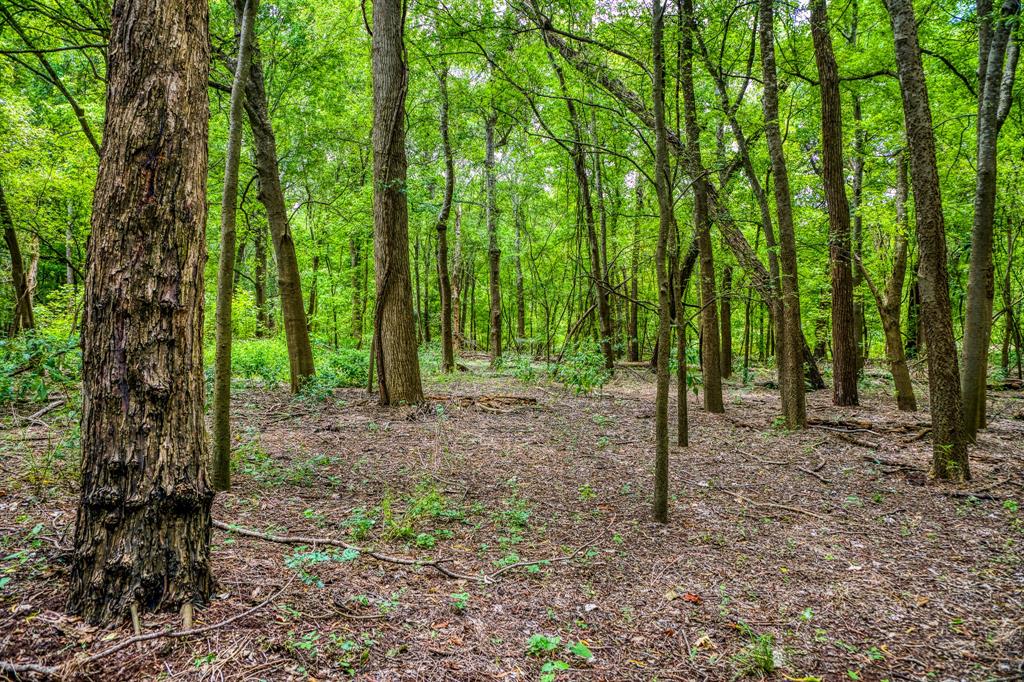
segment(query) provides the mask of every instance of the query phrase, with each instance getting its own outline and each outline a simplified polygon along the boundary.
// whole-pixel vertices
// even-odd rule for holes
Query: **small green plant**
[[[585,642],[581,641],[578,641],[567,648],[570,653],[579,658],[587,662],[590,662],[594,660],[594,655]]]
[[[578,395],[585,395],[602,388],[611,377],[611,373],[604,368],[604,358],[596,345],[583,345],[575,348],[566,353],[559,364],[555,365],[552,376],[561,383]]]
[[[569,664],[562,660],[546,661],[541,668],[540,682],[554,682],[559,671],[569,670],[570,668]]]
[[[451,602],[454,609],[459,612],[465,611],[468,605],[470,597],[469,593],[463,592],[458,593],[452,593],[450,596]]]
[[[310,570],[317,565],[330,562],[336,562],[340,563],[353,561],[359,557],[359,552],[351,548],[347,548],[340,552],[336,550],[328,551],[310,551],[301,545],[285,558],[285,566],[296,572],[304,584],[320,588],[324,587],[324,581]]]
[[[433,549],[436,545],[436,538],[431,533],[421,533],[416,536],[414,543],[417,548],[424,549]]]
[[[377,523],[377,519],[375,515],[368,514],[366,508],[360,507],[352,510],[349,515],[348,519],[342,524],[347,530],[349,534],[354,540],[358,541],[366,539]]]
[[[584,483],[583,485],[579,486],[578,491],[580,501],[587,501],[593,499],[597,497],[597,493],[593,489],[590,483]]]
[[[770,634],[759,634],[745,623],[739,622],[736,627],[748,638],[748,644],[737,654],[733,657],[738,669],[738,676],[757,675],[767,675],[774,672],[776,665],[773,651],[774,637]]]
[[[528,639],[526,652],[528,656],[541,657],[546,656],[557,649],[561,641],[560,636],[551,636],[543,634],[534,634]]]

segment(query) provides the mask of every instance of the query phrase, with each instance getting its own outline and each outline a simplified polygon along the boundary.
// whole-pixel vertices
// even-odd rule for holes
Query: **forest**
[[[0,0],[0,680],[374,680],[757,680],[1024,680],[1024,85],[1016,83],[1024,34],[1020,0]]]

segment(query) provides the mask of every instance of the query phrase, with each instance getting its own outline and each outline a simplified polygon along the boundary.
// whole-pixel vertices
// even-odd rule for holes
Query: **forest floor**
[[[404,680],[731,680],[746,676],[780,680],[1019,680],[1024,673],[1024,509],[1024,394],[999,391],[991,400],[991,423],[972,450],[973,482],[960,488],[928,481],[928,412],[898,413],[883,383],[866,386],[861,408],[834,408],[827,390],[808,395],[812,428],[792,434],[776,426],[777,395],[765,388],[728,383],[725,415],[708,415],[690,393],[691,446],[671,449],[671,522],[664,526],[651,522],[653,381],[643,369],[626,368],[598,394],[579,397],[545,381],[529,384],[489,373],[480,361],[454,379],[427,381],[428,406],[382,410],[359,389],[341,390],[323,401],[292,399],[283,391],[236,391],[235,428],[240,445],[232,492],[216,496],[214,519],[260,533],[329,537],[397,557],[446,560],[440,567],[391,563],[326,545],[291,546],[214,528],[211,566],[219,584],[214,601],[196,613],[196,626],[211,625],[258,607],[244,617],[206,633],[134,644],[74,672],[75,679],[118,680]],[[0,431],[0,659],[56,666],[105,649],[133,635],[130,623],[105,631],[63,614],[76,502],[75,448],[61,448],[70,415],[24,418],[26,407]],[[181,625],[180,617],[163,613],[143,618],[147,634]]]

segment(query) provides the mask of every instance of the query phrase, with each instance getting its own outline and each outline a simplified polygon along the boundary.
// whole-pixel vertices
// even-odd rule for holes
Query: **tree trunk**
[[[363,274],[361,264],[362,256],[362,235],[357,233],[350,236],[349,243],[349,261],[351,277],[352,296],[351,303],[352,307],[351,320],[351,337],[355,340],[357,348],[361,348],[363,340]]]
[[[0,222],[3,228],[5,242],[11,258],[11,273],[13,282],[15,298],[15,307],[11,331],[11,336],[17,335],[21,331],[34,328],[34,321],[31,298],[20,249],[12,218],[2,184],[0,182]]]
[[[973,442],[977,430],[985,426],[987,376],[994,292],[993,247],[997,176],[997,146],[1000,129],[1010,106],[1014,68],[1009,74],[1010,84],[1006,91],[1007,104],[1001,105],[1004,66],[1014,18],[1020,11],[1019,0],[1003,0],[996,23],[986,30],[987,54],[979,66],[978,132],[975,193],[963,344],[963,361],[961,383],[966,437]]]
[[[668,259],[675,227],[673,200],[665,118],[663,32],[665,5],[663,0],[654,0],[652,9],[653,21],[653,76],[654,128],[656,139],[655,179],[659,208],[659,233],[656,254],[656,266],[658,282],[659,313],[655,418],[655,474],[653,518],[660,523],[668,523],[668,486],[669,482],[668,429],[669,365],[671,329],[670,323],[671,287]]]
[[[732,266],[728,265],[723,268],[721,295],[721,312],[720,316],[721,332],[720,336],[721,342],[721,374],[723,379],[731,377],[733,360],[732,337],[732,314],[731,307],[732,285]]]
[[[209,59],[208,12],[205,0],[181,0],[176,3],[120,0],[113,15],[109,42],[104,140],[93,203],[82,331],[83,363],[82,484],[71,569],[69,609],[91,623],[106,623],[124,616],[133,606],[142,611],[183,607],[206,602],[213,586],[209,561],[212,491],[207,483],[202,340],[204,295]]]
[[[525,218],[520,204],[518,200],[514,206],[513,222],[515,231],[515,245],[514,264],[516,311],[516,342],[518,346],[526,337],[526,313],[523,270],[522,265],[522,235]]]
[[[831,309],[833,356],[833,404],[840,406],[858,405],[857,371],[858,363],[857,342],[854,326],[853,283],[851,252],[851,222],[849,205],[845,191],[841,109],[838,74],[828,22],[826,0],[812,0],[810,22],[820,83],[822,131],[822,176],[829,218],[829,235],[831,275]]]
[[[460,205],[456,208],[455,219],[455,247],[453,261],[453,274],[451,283],[452,313],[452,319],[451,323],[453,352],[457,352],[461,347],[463,343],[464,320],[463,305],[464,266],[462,254],[461,223],[462,213]]]
[[[637,204],[632,237],[630,269],[630,300],[628,304],[628,322],[627,359],[631,362],[637,362],[640,358],[640,350],[638,330],[639,301],[639,290],[640,232],[641,217],[644,203],[643,191],[640,178],[638,179],[636,189]]]
[[[921,315],[928,346],[928,365],[930,406],[933,428],[932,476],[961,482],[970,478],[967,443],[965,436],[956,345],[953,332],[946,260],[945,231],[931,115],[912,0],[885,0],[894,34],[896,61],[901,88],[910,156],[910,172],[913,189],[919,257],[918,279]]]
[[[254,236],[255,263],[254,270],[254,296],[257,313],[257,325],[256,336],[261,337],[266,336],[273,326],[273,318],[268,308],[266,292],[267,271],[266,229],[261,222]]]
[[[243,91],[251,53],[253,26],[259,0],[245,0],[239,36],[238,60],[231,91],[229,107],[229,128],[222,195],[220,249],[217,287],[216,318],[215,365],[213,393],[213,448],[211,468],[211,483],[215,490],[225,491],[230,489],[231,428],[230,423],[232,318],[232,302],[236,248],[236,226],[239,166],[243,131]]]
[[[486,146],[485,167],[486,193],[486,224],[488,241],[489,309],[489,348],[491,365],[496,366],[502,359],[502,334],[500,272],[500,251],[497,234],[496,176],[495,171],[495,142],[494,138],[497,113],[492,111],[487,114],[485,124],[485,142]]]
[[[448,267],[447,229],[453,198],[455,180],[454,173],[454,163],[449,134],[449,107],[447,83],[448,68],[444,66],[438,74],[440,101],[440,129],[445,165],[445,183],[443,199],[436,226],[438,240],[437,261],[441,310],[440,328],[442,353],[441,372],[446,373],[453,372],[455,368],[453,336],[453,311],[452,288]]]
[[[404,45],[404,5],[402,0],[373,0],[372,66],[373,76],[374,217],[376,293],[376,307],[374,321],[380,405],[417,404],[423,401],[412,306],[412,296],[409,267],[408,211],[406,194],[405,103],[408,79]]]
[[[780,305],[775,307],[781,346],[777,354],[779,380],[783,417],[789,430],[806,427],[805,389],[802,368],[807,344],[804,339],[800,314],[799,281],[796,253],[796,243],[788,171],[784,153],[778,113],[778,88],[774,48],[774,17],[773,0],[760,0],[760,42],[764,84],[763,104],[765,123],[765,132],[771,163],[779,233]]]
[[[898,160],[896,196],[897,232],[893,267],[883,292],[876,288],[862,263],[858,261],[865,280],[877,303],[885,336],[886,352],[895,386],[898,410],[907,411],[916,411],[916,400],[906,360],[901,331],[900,318],[903,286],[907,264],[909,225],[906,207],[908,193],[905,156]]]
[[[289,225],[279,173],[276,142],[269,116],[258,38],[254,35],[249,77],[246,83],[246,109],[253,137],[257,170],[260,180],[259,199],[266,209],[277,265],[278,286],[290,364],[290,383],[292,393],[297,393],[303,382],[314,374],[314,365],[307,324],[305,307],[294,243]],[[243,8],[240,0],[235,0],[236,21],[240,22]]]
[[[709,216],[709,182],[702,162],[696,112],[696,103],[693,80],[693,34],[696,29],[693,13],[692,0],[683,0],[685,23],[682,34],[680,80],[684,103],[684,125],[686,137],[686,149],[682,158],[687,167],[687,174],[693,181],[694,207],[694,223],[699,253],[700,275],[701,332],[703,341],[701,359],[704,388],[703,394],[705,410],[711,413],[721,413],[725,410],[722,396],[719,328],[713,248],[710,233],[711,222]]]

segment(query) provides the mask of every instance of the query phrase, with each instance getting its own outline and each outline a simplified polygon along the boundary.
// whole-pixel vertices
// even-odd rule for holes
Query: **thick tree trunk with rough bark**
[[[222,197],[220,248],[217,289],[215,360],[213,396],[213,453],[211,469],[211,483],[215,490],[230,490],[231,429],[230,424],[232,317],[232,299],[234,288],[236,225],[239,167],[242,141],[244,85],[251,56],[252,35],[258,0],[246,0],[240,27],[238,60],[229,102],[229,129]]]
[[[806,427],[805,389],[802,369],[803,359],[809,352],[803,334],[800,316],[799,280],[797,267],[795,234],[788,172],[779,124],[778,105],[778,88],[774,48],[774,17],[773,0],[761,0],[759,33],[764,85],[763,104],[766,136],[773,175],[773,185],[779,231],[780,304],[775,315],[782,317],[777,326],[782,336],[778,341],[781,347],[777,354],[779,381],[783,414],[787,428],[796,429]]]
[[[380,403],[384,405],[417,404],[423,402],[423,397],[416,343],[409,264],[408,212],[406,192],[405,105],[408,77],[404,45],[404,5],[402,0],[373,0],[372,66],[373,78],[374,217],[376,294],[376,307],[374,319],[374,336]]]
[[[260,180],[259,199],[266,209],[276,259],[279,295],[289,355],[291,392],[298,392],[303,382],[314,374],[314,365],[307,324],[306,313],[294,243],[289,224],[279,173],[276,140],[270,120],[258,39],[254,35],[249,77],[246,83],[246,109],[253,137],[256,165]],[[243,9],[242,0],[235,0],[236,21],[240,22]]]
[[[440,101],[440,128],[445,164],[445,183],[443,199],[436,226],[438,238],[437,257],[441,311],[440,327],[442,354],[441,372],[454,372],[455,366],[452,324],[452,289],[449,275],[447,238],[448,224],[454,192],[454,163],[449,134],[449,108],[447,82],[448,69],[444,66],[438,74]]]
[[[663,524],[668,522],[668,501],[669,465],[668,424],[669,370],[671,327],[671,286],[668,259],[675,227],[671,173],[670,171],[665,117],[663,33],[665,6],[663,0],[654,0],[652,9],[654,129],[656,137],[655,180],[659,209],[659,234],[656,252],[656,266],[658,282],[659,313],[655,418],[655,480],[653,518]]]
[[[858,405],[858,355],[854,324],[853,281],[851,251],[851,216],[845,186],[842,146],[842,123],[838,71],[829,30],[826,0],[812,0],[810,22],[820,83],[822,131],[822,175],[829,220],[829,246],[831,273],[831,305],[833,368],[833,404],[841,406]]]
[[[489,350],[492,366],[500,362],[502,355],[502,321],[500,279],[500,250],[497,233],[496,175],[495,170],[495,128],[497,120],[497,113],[492,111],[486,115],[485,126],[486,225],[488,240],[489,313],[489,327],[488,332]]]
[[[1006,59],[1012,31],[1012,22],[1020,12],[1020,2],[1016,0],[1003,0],[995,24],[988,24],[982,32],[981,49],[987,48],[987,55],[981,55],[979,70],[978,135],[976,162],[976,182],[963,343],[963,362],[961,379],[966,436],[973,441],[978,429],[985,426],[987,377],[994,293],[994,268],[993,264],[994,222],[997,182],[997,142],[1002,123],[1009,111],[1016,64],[1016,58]],[[1004,88],[1004,63],[1011,68],[1008,74],[1009,86]]]
[[[13,283],[15,299],[15,309],[10,334],[13,336],[24,330],[34,328],[34,320],[30,290],[25,272],[20,248],[9,206],[7,202],[2,183],[0,183],[0,221],[11,260],[11,274]]]
[[[69,609],[92,623],[107,623],[131,611],[185,608],[207,601],[213,585],[209,561],[212,491],[207,483],[202,340],[204,288],[209,56],[208,16],[206,0],[119,0],[113,15],[109,43],[104,141],[93,202],[92,231],[89,239],[82,338],[83,354],[82,481],[71,564]]]
[[[894,35],[896,61],[901,88],[910,156],[910,172],[913,189],[919,257],[918,280],[921,316],[928,347],[928,366],[930,405],[933,429],[932,475],[938,478],[960,481],[970,479],[967,442],[965,437],[956,344],[953,332],[946,260],[945,229],[933,132],[933,126],[912,0],[885,0]]]

